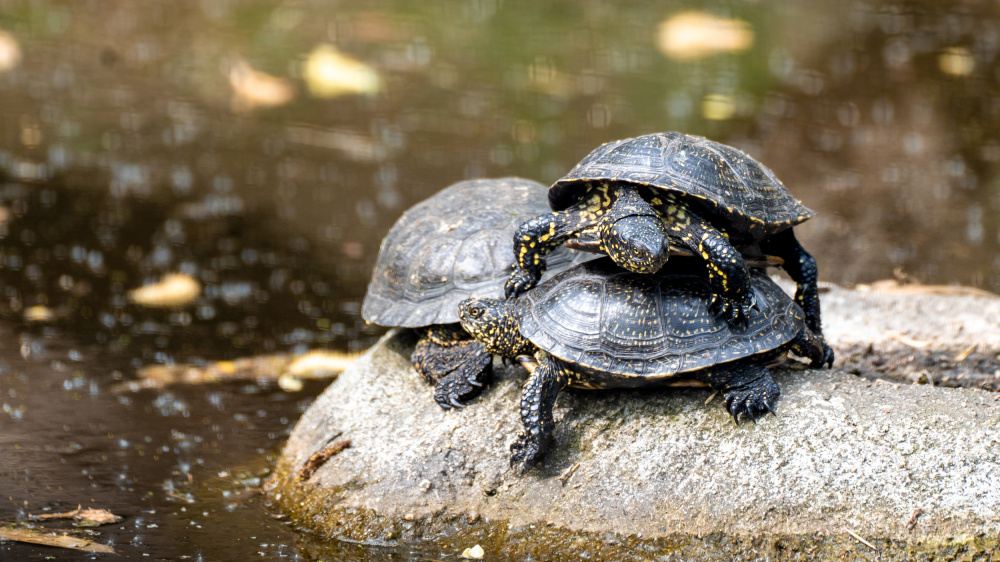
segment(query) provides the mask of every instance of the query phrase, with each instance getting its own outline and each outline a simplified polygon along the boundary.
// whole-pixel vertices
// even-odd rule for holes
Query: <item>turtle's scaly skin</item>
[[[459,305],[462,326],[491,352],[512,356],[535,353],[539,365],[525,386],[520,410],[525,429],[512,446],[512,465],[525,469],[539,459],[552,435],[554,398],[563,386],[597,389],[617,387],[633,388],[662,384],[682,375],[699,379],[722,393],[728,410],[737,421],[741,416],[755,418],[773,410],[780,392],[763,363],[782,357],[789,350],[810,359],[814,367],[825,363],[824,344],[806,327],[802,310],[764,274],[753,270],[750,285],[758,306],[745,325],[732,326],[712,311],[712,291],[695,259],[680,259],[671,272],[648,275],[624,272],[606,258],[582,264],[555,276],[519,298],[514,300],[470,299]]]
[[[472,338],[457,324],[437,325],[422,329],[422,334],[411,356],[411,360],[417,372],[421,374],[429,384],[435,384],[435,400],[443,406],[459,407],[479,394],[490,381],[492,377],[492,354],[484,349],[481,343]]]
[[[755,253],[762,251],[784,259],[783,267],[798,284],[796,300],[804,310],[810,329],[821,336],[821,325],[815,261],[797,242],[790,228],[815,214],[799,203],[767,167],[737,149],[696,136],[667,131],[608,143],[594,150],[548,191],[553,212],[523,224],[514,235],[514,252],[518,263],[505,288],[506,297],[517,296],[536,284],[545,268],[545,255],[553,248],[573,238],[588,239],[598,250],[611,256],[622,268],[641,273],[657,270],[666,260],[666,253],[654,256],[647,250],[668,244],[695,253],[706,261],[714,294],[722,299],[714,305],[732,321],[745,321],[753,305],[745,259],[738,248]],[[627,225],[647,216],[659,216],[665,225],[661,237],[649,229],[629,233]],[[625,231],[615,238],[606,236],[612,223]],[[640,195],[645,204],[634,202]]]
[[[546,186],[519,177],[464,181],[450,186],[406,211],[384,239],[362,308],[362,317],[368,322],[384,326],[423,329],[412,358],[416,370],[427,380],[435,385],[435,399],[443,407],[448,408],[459,405],[479,393],[491,376],[491,355],[458,326],[457,303],[473,295],[500,296],[505,281],[514,264],[509,248],[510,240],[519,223],[548,211]],[[566,251],[551,254],[555,271],[564,270],[578,253]]]

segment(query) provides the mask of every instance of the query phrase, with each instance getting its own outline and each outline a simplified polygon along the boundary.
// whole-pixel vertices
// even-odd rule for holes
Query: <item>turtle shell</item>
[[[652,134],[606,143],[593,151],[549,189],[549,199],[552,210],[562,210],[572,205],[589,183],[622,182],[650,187],[674,193],[708,219],[722,222],[719,226],[732,231],[768,235],[802,222],[815,214],[796,200],[770,169],[738,149],[697,136],[674,132]]]
[[[661,379],[774,350],[791,341],[804,327],[804,314],[791,298],[766,275],[752,269],[751,284],[759,309],[751,314],[746,327],[732,326],[710,310],[712,291],[701,266],[674,264],[667,273],[637,274],[620,269],[607,257],[575,266],[542,283],[518,299],[514,307],[521,334],[547,353],[595,372],[611,375],[611,380],[620,386],[640,386],[648,379]],[[577,381],[585,387],[589,381]]]
[[[366,321],[384,326],[417,327],[458,322],[457,303],[471,296],[502,298],[504,285],[514,265],[512,242],[515,230],[523,222],[550,211],[546,199],[547,186],[521,178],[465,180],[452,185],[409,209],[399,218],[383,241],[362,308],[362,316]],[[552,252],[548,260],[549,271],[557,272],[566,269],[580,252],[562,249]]]

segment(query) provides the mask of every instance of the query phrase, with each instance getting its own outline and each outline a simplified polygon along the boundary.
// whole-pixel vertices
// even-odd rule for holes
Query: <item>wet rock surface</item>
[[[621,547],[643,545],[648,553],[784,554],[869,555],[875,552],[846,532],[856,532],[886,556],[923,553],[988,554],[995,549],[1000,526],[1000,395],[972,388],[944,388],[871,379],[880,373],[864,369],[863,378],[839,370],[857,346],[873,346],[869,356],[936,353],[953,358],[976,342],[980,354],[993,359],[1000,344],[1000,328],[987,321],[1000,311],[1000,301],[963,297],[901,296],[833,289],[824,300],[828,338],[842,357],[833,371],[812,371],[794,363],[773,370],[783,393],[776,413],[755,424],[734,425],[719,399],[703,389],[664,389],[637,391],[564,391],[557,402],[555,443],[543,465],[520,477],[508,470],[509,445],[519,427],[516,404],[525,374],[519,367],[499,368],[494,386],[463,410],[443,411],[432,401],[431,392],[407,362],[414,340],[407,332],[392,332],[326,390],[299,421],[269,487],[271,495],[297,524],[328,537],[387,542],[472,533],[511,557],[527,552],[511,546],[519,529],[547,529],[558,540],[536,532],[533,536],[563,554],[582,537],[608,537]],[[297,474],[310,457],[339,438],[352,443],[302,481]],[[934,365],[919,365],[934,376]]]

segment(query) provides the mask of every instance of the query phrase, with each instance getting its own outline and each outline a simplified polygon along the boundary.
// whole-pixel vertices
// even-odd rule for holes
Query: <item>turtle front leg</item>
[[[411,360],[415,368],[427,382],[435,385],[434,399],[444,409],[464,406],[463,402],[473,399],[481,393],[492,378],[492,356],[477,340],[467,339],[437,340],[426,332],[418,342],[411,356]]]
[[[519,433],[511,447],[510,465],[516,472],[523,473],[536,464],[541,458],[550,444],[554,428],[553,410],[558,393],[569,382],[569,372],[567,366],[561,361],[545,355],[531,374],[523,387],[520,405],[520,415],[524,430]]]
[[[671,240],[675,241],[703,258],[706,262],[709,281],[714,293],[712,305],[714,310],[725,317],[730,324],[740,323],[746,324],[752,309],[756,308],[755,296],[750,286],[750,278],[745,259],[724,234],[709,223],[678,204],[667,204],[664,214]]]
[[[763,251],[767,254],[782,258],[783,262],[782,267],[797,284],[795,300],[804,311],[807,325],[812,332],[822,340],[822,326],[817,282],[818,278],[818,269],[815,259],[803,248],[794,235],[792,228],[788,228],[760,242]],[[833,350],[823,341],[824,351],[828,361],[831,365],[834,358]]]
[[[513,241],[513,250],[515,258],[515,267],[505,285],[505,298],[516,297],[535,286],[544,273],[546,265],[546,257],[550,252],[570,238],[596,223],[596,216],[587,210],[589,203],[583,202],[566,210],[554,212],[531,219],[520,225],[515,233]]]
[[[757,362],[759,357],[725,364],[702,371],[697,377],[722,394],[725,400],[726,408],[738,426],[741,415],[748,416],[753,422],[758,417],[773,412],[780,394],[780,390],[767,368]]]

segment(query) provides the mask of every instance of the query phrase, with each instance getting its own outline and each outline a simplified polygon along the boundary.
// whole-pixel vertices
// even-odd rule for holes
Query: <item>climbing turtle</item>
[[[549,202],[554,211],[521,224],[514,237],[514,253],[518,265],[505,286],[506,297],[517,296],[536,284],[546,266],[545,254],[563,243],[609,255],[619,266],[639,274],[658,271],[672,250],[698,255],[705,260],[717,310],[733,322],[746,322],[754,305],[746,259],[770,255],[782,259],[782,266],[797,284],[796,301],[804,309],[809,329],[822,338],[816,262],[795,239],[792,228],[815,214],[796,200],[769,168],[735,148],[700,137],[670,131],[611,142],[598,147],[549,189]],[[826,347],[827,361],[832,363],[834,353]]]
[[[524,471],[539,460],[554,433],[553,409],[557,394],[565,386],[593,389],[618,387],[633,388],[669,383],[683,377],[695,378],[722,393],[728,413],[739,423],[741,416],[752,419],[772,411],[781,392],[764,365],[783,358],[789,349],[818,366],[825,360],[823,344],[807,327],[801,308],[761,271],[752,269],[748,286],[757,303],[744,324],[732,325],[712,311],[713,289],[703,273],[703,265],[696,258],[678,258],[668,273],[638,274],[622,270],[606,257],[572,267],[515,299],[468,298],[458,306],[461,325],[492,353],[513,357],[534,355],[539,364],[524,386],[519,410],[524,428],[511,447],[511,466]]]
[[[514,231],[521,222],[548,211],[545,185],[519,178],[463,181],[453,185],[409,209],[394,225],[382,243],[376,265],[362,307],[362,318],[368,322],[389,327],[420,328],[420,338],[411,357],[414,367],[429,382],[435,384],[435,400],[444,408],[459,406],[479,393],[491,375],[492,355],[458,325],[458,302],[473,295],[501,296],[504,282],[513,267],[509,244]],[[580,253],[567,250],[551,255],[553,271],[561,271],[570,265],[571,257]]]

